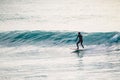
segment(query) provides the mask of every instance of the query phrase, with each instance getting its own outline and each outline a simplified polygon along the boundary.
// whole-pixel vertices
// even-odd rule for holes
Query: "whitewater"
[[[75,52],[76,46],[76,42],[77,32],[73,31],[41,31],[38,30],[34,31],[1,31],[0,34],[0,80],[119,80],[120,78],[120,32],[93,32],[89,33],[85,32],[82,32],[85,49],[82,50],[82,51]],[[82,49],[81,45],[80,48]]]

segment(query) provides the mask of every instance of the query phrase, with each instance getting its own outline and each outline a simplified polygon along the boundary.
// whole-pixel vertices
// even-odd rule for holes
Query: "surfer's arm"
[[[78,39],[78,35],[76,39],[75,41],[79,40]]]

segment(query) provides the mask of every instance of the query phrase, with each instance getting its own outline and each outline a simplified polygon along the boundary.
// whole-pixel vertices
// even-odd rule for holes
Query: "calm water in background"
[[[118,0],[0,0],[0,30],[42,30],[69,30],[76,31],[93,32],[113,31],[120,31],[120,8],[120,1]]]

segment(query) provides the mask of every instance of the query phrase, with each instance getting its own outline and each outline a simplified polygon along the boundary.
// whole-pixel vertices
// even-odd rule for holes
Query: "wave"
[[[55,31],[10,31],[8,32],[0,32],[0,45],[7,46],[12,46],[27,45],[48,45],[46,46],[55,45],[64,45],[75,44],[76,42],[77,32],[67,32],[63,31],[65,32]],[[120,32],[100,32],[88,33],[82,32],[84,42],[82,43],[85,45],[94,45],[107,44],[105,45],[119,44],[120,42]]]

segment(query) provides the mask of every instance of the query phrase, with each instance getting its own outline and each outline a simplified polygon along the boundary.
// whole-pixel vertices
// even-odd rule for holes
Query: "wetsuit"
[[[76,42],[77,48],[78,49],[79,49],[79,45],[77,44],[81,43],[81,45],[84,49],[84,47],[82,43],[83,43],[83,38],[81,34],[78,34],[77,39],[79,39],[77,43]]]

